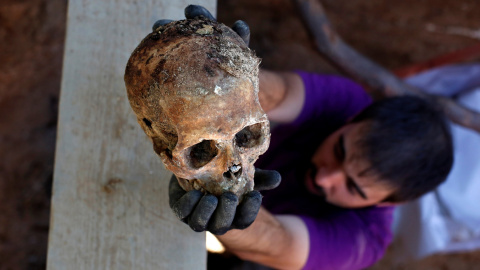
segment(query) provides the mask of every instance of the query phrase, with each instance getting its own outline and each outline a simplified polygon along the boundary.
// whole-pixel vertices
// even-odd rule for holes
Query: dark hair
[[[357,142],[360,150],[370,163],[372,167],[367,171],[373,173],[382,181],[386,181],[387,185],[394,188],[394,193],[384,201],[393,202],[402,202],[415,199],[434,189],[445,180],[449,173],[453,163],[453,147],[450,129],[442,112],[433,104],[423,99],[412,96],[404,96],[400,97],[388,98],[373,103],[352,119],[351,123],[355,123],[368,121],[367,128],[361,139]]]

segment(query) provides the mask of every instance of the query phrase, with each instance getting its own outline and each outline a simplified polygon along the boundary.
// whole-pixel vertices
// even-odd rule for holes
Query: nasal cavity
[[[223,177],[227,179],[238,179],[241,175],[242,173],[242,169],[241,165],[238,165],[236,164],[229,167],[227,171],[223,173]]]

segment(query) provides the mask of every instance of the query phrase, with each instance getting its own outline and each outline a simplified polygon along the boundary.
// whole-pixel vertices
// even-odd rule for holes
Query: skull
[[[155,151],[160,157],[166,168],[174,173],[183,189],[188,191],[194,189],[211,193],[217,196],[227,191],[233,192],[241,198],[244,193],[253,190],[254,163],[268,148],[270,137],[268,120],[258,101],[258,70],[259,60],[234,31],[222,24],[206,19],[196,19],[173,22],[158,28],[147,36],[133,52],[126,67],[125,80],[129,100],[140,125],[151,140]]]

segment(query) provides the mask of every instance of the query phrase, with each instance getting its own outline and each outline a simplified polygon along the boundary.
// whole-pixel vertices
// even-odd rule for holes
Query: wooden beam
[[[175,217],[168,205],[167,185],[171,173],[167,172],[154,152],[150,143],[138,124],[127,100],[123,76],[128,57],[157,19],[183,19],[183,9],[189,4],[201,4],[211,11],[216,11],[216,1],[211,0],[193,1],[172,1],[166,0],[154,1],[110,0],[104,1],[81,0],[69,1],[67,30],[59,115],[47,267],[51,270],[88,269],[206,269],[205,234],[194,232]]]

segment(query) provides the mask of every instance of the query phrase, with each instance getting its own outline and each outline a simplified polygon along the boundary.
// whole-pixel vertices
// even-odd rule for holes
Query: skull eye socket
[[[251,125],[246,127],[240,131],[235,135],[235,142],[237,146],[244,148],[250,148],[255,147],[261,144],[263,139],[262,134],[262,127],[261,123],[256,123],[258,124]]]
[[[189,155],[190,165],[195,168],[200,168],[204,166],[208,163],[218,154],[218,150],[213,140],[203,140],[203,141],[195,145],[190,147]]]

